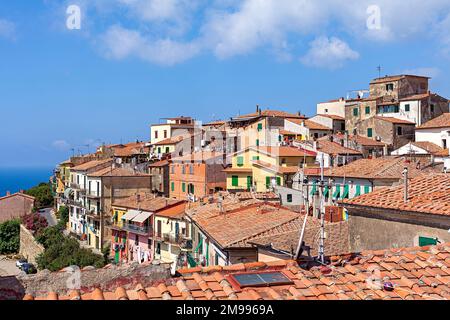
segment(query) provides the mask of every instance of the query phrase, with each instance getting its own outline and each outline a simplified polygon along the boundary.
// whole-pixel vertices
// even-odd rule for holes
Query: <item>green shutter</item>
[[[282,135],[279,135],[278,139],[280,143],[282,140]]]
[[[256,139],[256,146],[259,146],[260,145],[259,140],[260,139]]]
[[[253,156],[252,160],[255,161],[259,161],[260,159],[260,157],[258,156]]]
[[[252,176],[247,176],[247,189],[250,190],[252,186],[253,182],[253,180]]]
[[[335,199],[338,199],[340,196],[340,185],[336,185],[336,189],[333,195],[334,200]]]
[[[361,195],[361,187],[360,185],[356,185],[356,190],[355,197],[357,197]]]
[[[349,196],[349,185],[345,185],[344,187],[344,191],[342,197],[342,199],[347,199]]]
[[[234,187],[238,187],[239,185],[239,177],[237,176],[232,176],[232,186]]]
[[[313,187],[311,191],[311,192],[312,197],[315,193],[317,189],[317,185],[315,181],[313,184]]]
[[[244,164],[244,157],[242,156],[238,156],[237,159],[237,165],[238,167],[242,167]]]
[[[365,111],[366,114],[370,114],[370,106],[366,106]]]
[[[324,188],[323,195],[324,197],[328,197],[329,195],[329,190],[330,192],[329,186],[325,186]]]
[[[419,237],[419,246],[424,247],[422,246],[436,245],[438,244],[438,240],[437,238]]]
[[[185,192],[186,190],[186,185],[183,181],[182,186],[182,192]]]
[[[281,177],[276,177],[277,185],[280,186],[281,186]]]
[[[365,194],[370,193],[370,186],[366,185],[364,187],[364,192]]]
[[[353,111],[353,116],[358,116],[358,108],[354,108]]]
[[[171,191],[173,192],[175,188],[174,182],[171,182]]]
[[[367,131],[367,135],[370,139],[373,135],[373,129],[372,128],[368,128]]]
[[[266,177],[266,186],[267,188],[270,187],[271,182],[271,178],[270,177]]]
[[[287,194],[287,201],[288,203],[292,203],[293,198],[292,194]]]
[[[262,123],[259,123],[257,127],[258,131],[262,131]]]
[[[195,194],[195,188],[193,184],[191,184],[191,193],[194,194]]]

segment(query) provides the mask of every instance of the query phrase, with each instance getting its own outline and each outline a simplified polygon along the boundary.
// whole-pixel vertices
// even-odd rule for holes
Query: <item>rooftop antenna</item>
[[[380,64],[377,68],[379,74],[379,78],[381,78],[381,74],[382,68]]]
[[[69,149],[72,151],[72,157],[75,157],[75,149],[73,148]]]

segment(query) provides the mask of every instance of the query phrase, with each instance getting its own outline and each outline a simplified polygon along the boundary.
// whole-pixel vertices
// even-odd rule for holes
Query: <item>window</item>
[[[182,165],[182,174],[185,174],[185,165]]]
[[[259,146],[260,144],[259,139],[256,139],[256,146]]]
[[[164,138],[167,138],[167,130],[164,130]]]
[[[244,164],[244,157],[242,156],[238,156],[237,159],[237,165],[238,167],[242,167]]]
[[[171,182],[171,190],[173,193],[175,189],[175,185],[174,182]]]
[[[276,177],[276,181],[278,186],[282,185],[281,184],[281,177]]]
[[[257,129],[258,131],[262,131],[263,127],[262,123],[258,123]]]
[[[165,151],[166,154],[169,153],[169,147],[167,147],[166,146]]]
[[[410,110],[410,104],[406,104],[405,107],[405,112],[409,112]]]
[[[194,174],[194,167],[191,163],[191,165],[189,165],[189,174],[192,175]]]
[[[370,106],[366,106],[365,109],[365,114],[367,114],[365,115],[370,114]]]
[[[175,167],[173,165],[170,167],[171,173],[172,174],[176,173],[175,172],[174,168],[175,170]]]
[[[318,139],[317,138],[319,137],[318,133],[314,133],[314,138]]]
[[[267,176],[266,179],[266,187],[269,188],[271,184],[271,178]]]
[[[235,274],[231,276],[241,288],[250,287],[268,287],[273,286],[288,285],[294,283],[290,279],[285,276],[282,272],[266,272],[264,273],[247,273]]]
[[[435,107],[434,109],[434,104],[432,104],[431,103],[430,108],[431,113],[434,113],[435,109],[434,111]]]
[[[183,181],[182,186],[182,192],[184,193],[186,190],[186,185]]]
[[[287,194],[287,203],[292,203],[293,199],[292,194]]]
[[[397,135],[400,136],[401,136],[403,132],[402,133],[402,128],[403,127],[399,126],[397,128]]]
[[[282,135],[279,135],[278,137],[278,141],[281,142],[282,140]]]
[[[392,83],[388,83],[390,84],[386,84],[386,91],[393,91],[394,89],[394,84]]]
[[[152,240],[150,239],[149,238],[147,243],[149,250],[152,246]]]
[[[159,155],[160,153],[161,155],[161,147],[157,147],[159,148],[157,150],[159,151],[157,151]]]
[[[215,256],[215,264],[216,266],[219,265],[219,255],[216,251]]]
[[[358,116],[358,108],[354,108],[353,111],[353,116]]]
[[[252,160],[255,161],[261,160],[260,159],[260,157],[258,156],[253,156]]]
[[[437,245],[438,243],[438,239],[436,238],[432,238],[419,236],[419,245],[420,247],[432,245]]]
[[[158,131],[155,131],[154,134],[155,139],[158,139]]]
[[[137,234],[135,236],[135,245],[137,246],[139,243],[139,238]]]
[[[367,136],[370,138],[374,137],[373,136],[373,129],[372,128],[368,128],[367,131]]]
[[[445,139],[442,140],[442,145],[443,149],[447,149],[447,140]]]
[[[156,254],[160,255],[161,253],[161,243],[158,242],[156,248]]]
[[[366,185],[364,187],[364,192],[365,194],[370,193],[370,186]]]
[[[239,185],[239,177],[237,176],[232,176],[232,186],[234,187],[238,187]]]

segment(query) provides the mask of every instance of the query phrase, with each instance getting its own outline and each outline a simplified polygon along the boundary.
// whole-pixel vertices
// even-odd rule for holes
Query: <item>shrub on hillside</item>
[[[31,213],[31,214],[23,216],[22,219],[22,224],[35,235],[37,235],[41,233],[48,225],[46,218],[37,213]]]
[[[8,254],[17,253],[20,248],[20,220],[11,220],[0,224],[0,254]]]
[[[30,195],[36,198],[36,206],[40,208],[45,207],[51,207],[53,204],[54,199],[53,196],[50,183],[42,183],[26,191],[26,194]]]

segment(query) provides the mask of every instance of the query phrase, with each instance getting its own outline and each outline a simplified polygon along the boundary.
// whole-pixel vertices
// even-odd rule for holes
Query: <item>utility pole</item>
[[[320,205],[321,227],[320,239],[319,250],[319,258],[322,264],[326,263],[325,262],[324,244],[325,236],[325,227],[324,218],[325,214],[324,205],[324,198],[323,194],[324,190],[324,158],[323,153],[320,158],[321,177],[320,186]]]

